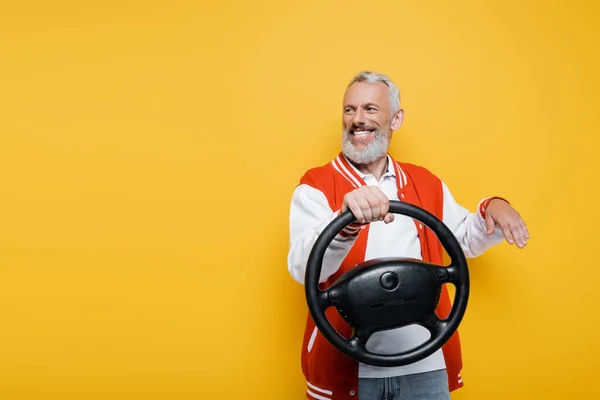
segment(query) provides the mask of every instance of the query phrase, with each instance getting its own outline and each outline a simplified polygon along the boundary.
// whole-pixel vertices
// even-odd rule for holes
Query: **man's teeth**
[[[357,136],[365,136],[369,134],[371,132],[369,131],[361,130],[363,131],[354,131],[354,135]]]

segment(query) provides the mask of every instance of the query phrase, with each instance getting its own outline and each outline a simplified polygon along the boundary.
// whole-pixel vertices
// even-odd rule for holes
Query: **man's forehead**
[[[344,102],[369,101],[385,102],[387,99],[387,86],[381,82],[374,83],[360,82],[355,82],[349,87],[347,89],[344,96]]]

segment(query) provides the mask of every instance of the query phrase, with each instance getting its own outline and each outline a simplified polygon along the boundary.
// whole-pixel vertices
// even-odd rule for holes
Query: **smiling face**
[[[387,84],[381,83],[354,82],[347,90],[344,97],[342,152],[347,158],[358,164],[370,164],[386,156],[391,138],[392,131],[398,128],[401,123],[402,110],[392,115],[391,111]]]

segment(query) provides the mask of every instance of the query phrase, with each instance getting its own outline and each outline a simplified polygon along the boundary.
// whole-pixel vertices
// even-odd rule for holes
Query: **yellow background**
[[[532,239],[523,252],[504,243],[471,263],[472,293],[462,328],[465,388],[452,395],[454,400],[564,398],[588,399],[596,395],[599,366],[598,263],[599,82],[598,73],[599,7],[592,1],[296,1],[115,1],[3,2],[0,20],[0,400],[45,399],[303,399],[305,391],[299,359],[306,309],[302,289],[286,271],[288,199],[304,170],[330,160],[339,150],[342,93],[348,80],[363,68],[387,73],[400,85],[406,123],[394,136],[392,150],[396,158],[424,165],[444,179],[460,202],[472,210],[484,195],[501,195],[511,200],[529,225]]]

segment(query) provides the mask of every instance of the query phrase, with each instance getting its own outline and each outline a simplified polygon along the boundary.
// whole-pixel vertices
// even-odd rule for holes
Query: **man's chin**
[[[363,165],[372,163],[382,158],[386,154],[374,154],[368,151],[368,148],[361,150],[344,148],[342,152],[346,158],[355,164]]]

